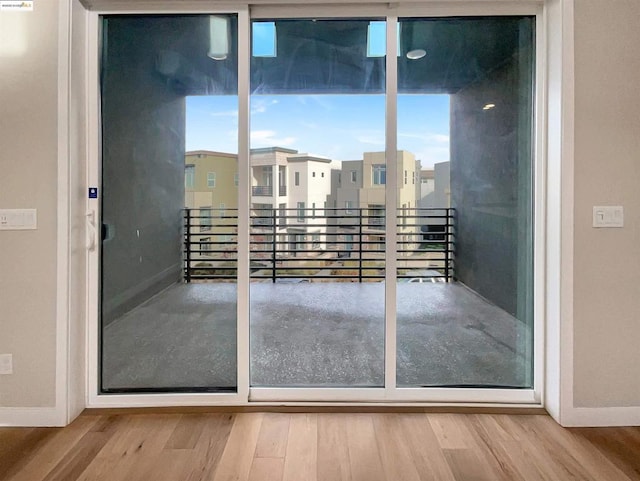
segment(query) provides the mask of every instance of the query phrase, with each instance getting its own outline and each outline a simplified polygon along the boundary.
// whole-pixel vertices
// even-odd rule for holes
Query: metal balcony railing
[[[249,231],[250,251],[250,278],[252,282],[380,282],[386,277],[385,246],[385,217],[379,209],[281,209],[257,208],[251,210]],[[455,239],[455,210],[450,208],[422,209],[398,208],[396,218],[396,277],[399,282],[455,281],[454,269]],[[184,281],[189,282],[201,280],[231,282],[237,280],[237,243],[238,221],[237,210],[227,208],[224,216],[212,217],[208,209],[184,209]],[[207,225],[208,231],[201,231],[201,225]]]
[[[273,186],[267,185],[265,186],[252,186],[252,195],[255,196],[272,196],[273,194]]]

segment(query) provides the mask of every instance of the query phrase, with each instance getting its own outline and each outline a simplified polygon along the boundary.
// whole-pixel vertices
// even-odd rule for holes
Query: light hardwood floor
[[[640,480],[640,428],[609,428],[563,429],[546,415],[410,413],[210,413],[128,414],[84,414],[66,428],[0,428],[0,479],[13,481],[136,480],[164,481],[227,480],[272,481],[360,481],[405,480],[482,481],[547,480],[616,481]]]

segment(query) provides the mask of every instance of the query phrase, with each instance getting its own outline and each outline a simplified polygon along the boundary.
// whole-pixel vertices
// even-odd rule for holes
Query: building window
[[[324,178],[325,176],[324,172],[321,173],[321,178]]]
[[[299,172],[295,172],[294,175],[294,184],[295,186],[299,186],[300,184],[300,174]]]
[[[348,214],[352,214],[353,205],[353,201],[345,201],[345,214],[350,215]]]
[[[314,177],[316,177],[316,173],[314,170],[312,173],[312,177],[316,178]]]
[[[215,188],[216,184],[216,173],[214,172],[208,172],[207,175],[207,187],[210,188]]]
[[[190,189],[194,187],[195,173],[195,166],[193,165],[187,165],[185,168],[185,188]]]
[[[316,203],[312,203],[312,218],[316,219]]]
[[[357,179],[357,171],[353,170],[351,172],[350,170],[350,175],[351,181],[352,183],[356,183]]]
[[[382,164],[374,164],[373,167],[373,185],[384,185],[386,182],[386,165]]]
[[[354,235],[350,234],[346,234],[348,235],[345,235],[345,242],[346,242],[345,246],[345,250],[349,251],[353,250],[353,247]]]
[[[339,171],[337,175],[337,181],[339,187],[341,184],[341,174]]]
[[[415,184],[416,174],[415,170],[413,173],[412,171],[412,184],[416,185]]]
[[[199,223],[201,232],[211,230],[212,224],[211,220],[212,214],[212,206],[201,206],[199,209],[199,218],[200,216]]]
[[[287,204],[283,203],[279,203],[278,214],[278,219],[279,219],[278,223],[279,227],[286,227],[287,221]]]
[[[297,202],[297,218],[298,222],[304,222],[305,212],[305,202]]]
[[[200,239],[201,244],[200,245],[200,252],[204,254],[209,252],[212,250],[211,239],[210,237],[204,237]]]
[[[226,211],[226,207],[225,203],[220,203],[219,206],[219,217],[221,218],[225,216]]]
[[[234,185],[237,187],[239,183],[239,174],[236,172],[234,175]]]
[[[406,170],[404,170],[404,185],[407,185],[408,181],[408,171]]]
[[[370,204],[368,211],[368,225],[373,228],[377,229],[381,229],[385,227],[385,206],[380,204]]]
[[[312,247],[313,249],[317,249],[320,248],[320,235],[318,234],[312,234]]]

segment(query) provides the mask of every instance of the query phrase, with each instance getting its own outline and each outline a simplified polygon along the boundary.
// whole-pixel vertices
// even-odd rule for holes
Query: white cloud
[[[235,110],[231,110],[215,112],[211,112],[210,115],[214,117],[232,117],[237,118],[238,116],[238,111],[236,108]]]
[[[269,107],[278,103],[277,99],[266,100],[262,99],[252,99],[251,104],[251,115],[263,113],[267,112]]]
[[[430,132],[425,133],[399,132],[398,135],[400,137],[413,139],[422,140],[426,142],[445,143],[449,143],[450,139],[449,135]]]
[[[426,146],[426,147],[415,152],[414,153],[417,159],[421,161],[422,168],[432,168],[434,164],[444,162],[450,161],[450,154],[448,146]]]
[[[366,135],[356,136],[357,141],[363,144],[379,146],[383,146],[385,145],[385,141],[383,137],[374,136]]]
[[[319,128],[319,126],[317,123],[301,120],[300,122],[300,126],[304,127],[311,130],[315,130]]]
[[[323,109],[328,111],[333,110],[334,107],[332,103],[327,98],[326,100],[326,96],[320,95],[309,95],[306,99],[312,100],[315,104]],[[303,105],[306,105],[306,101],[303,101]]]
[[[253,130],[250,135],[251,147],[270,147],[277,146],[284,147],[291,146],[296,141],[296,137],[278,137],[277,132],[270,130]]]
[[[432,134],[427,135],[427,141],[431,141],[441,143],[449,143],[450,139],[449,135],[439,134],[434,134],[436,133]]]

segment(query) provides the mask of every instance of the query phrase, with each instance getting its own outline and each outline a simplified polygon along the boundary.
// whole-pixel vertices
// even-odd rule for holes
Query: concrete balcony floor
[[[252,283],[250,293],[251,385],[280,387],[303,386],[329,387],[334,386],[366,387],[384,385],[384,283],[326,283],[290,284]],[[199,284],[176,284],[105,327],[103,334],[103,387],[108,389],[171,388],[228,388],[236,385],[236,285],[226,283],[203,283]],[[531,361],[531,330],[521,322],[460,284],[432,283],[398,283],[397,288],[397,377],[399,386],[451,385],[528,386]]]

